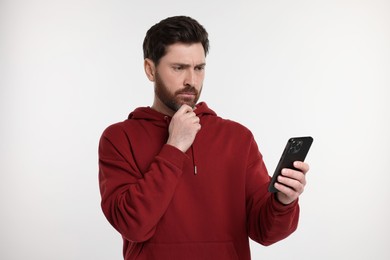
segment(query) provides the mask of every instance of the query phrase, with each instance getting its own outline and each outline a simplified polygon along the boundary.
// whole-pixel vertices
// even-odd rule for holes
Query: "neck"
[[[150,107],[154,110],[165,115],[172,117],[175,113],[176,112],[167,107],[160,101],[155,99],[152,106]]]

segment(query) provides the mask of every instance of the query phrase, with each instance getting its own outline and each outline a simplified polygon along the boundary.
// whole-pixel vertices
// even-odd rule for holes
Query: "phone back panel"
[[[275,182],[277,181],[277,177],[280,175],[283,168],[287,168],[294,169],[293,163],[296,161],[304,161],[307,155],[313,141],[313,138],[309,136],[305,137],[298,137],[290,138],[287,143],[280,159],[274,173],[269,186],[269,192],[275,192],[279,191],[274,187]]]

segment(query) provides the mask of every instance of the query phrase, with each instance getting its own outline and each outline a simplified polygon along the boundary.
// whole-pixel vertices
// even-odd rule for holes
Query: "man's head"
[[[204,77],[205,59],[209,46],[208,35],[205,29],[196,21],[190,17],[178,16],[166,19],[150,28],[146,35],[144,42],[144,54],[145,60],[144,65],[146,74],[150,81],[154,82],[154,90],[155,94],[153,108],[167,115],[172,115],[184,104],[194,107],[198,100],[202,89]]]
[[[173,16],[175,17],[170,17],[163,20],[153,26],[147,31],[143,44],[144,59],[148,58],[153,61],[156,66],[157,66],[160,60],[166,53],[167,47],[175,43],[185,43],[190,44],[197,43],[201,43],[203,47],[205,55],[207,55],[209,48],[208,34],[204,27],[195,20],[186,16]]]

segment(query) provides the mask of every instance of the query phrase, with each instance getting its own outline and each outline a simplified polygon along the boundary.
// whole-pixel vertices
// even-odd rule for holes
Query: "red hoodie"
[[[243,260],[250,259],[249,241],[248,237],[264,245],[270,245],[290,235],[297,228],[299,209],[297,201],[287,206],[279,203],[267,190],[270,179],[254,138],[250,131],[238,123],[220,118],[204,103],[200,103],[195,111],[200,120],[201,127],[191,148],[185,153],[172,146],[166,144],[170,118],[148,107],[138,108],[130,114],[128,120],[112,125],[105,130],[101,138],[99,148],[99,180],[102,199],[102,209],[107,219],[122,236],[124,243],[123,253],[125,259],[178,259],[182,260],[201,259],[238,259]]]

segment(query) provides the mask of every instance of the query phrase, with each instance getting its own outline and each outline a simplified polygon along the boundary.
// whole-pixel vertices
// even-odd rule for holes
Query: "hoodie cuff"
[[[190,158],[187,155],[177,148],[173,146],[166,144],[164,144],[159,154],[159,158],[160,157],[179,168],[180,169],[182,169],[185,161],[186,160]]]
[[[277,212],[279,214],[285,214],[293,210],[297,207],[298,207],[298,200],[300,199],[297,199],[291,203],[287,205],[280,203],[276,197],[276,193],[271,196],[272,203],[272,207],[276,213]]]

